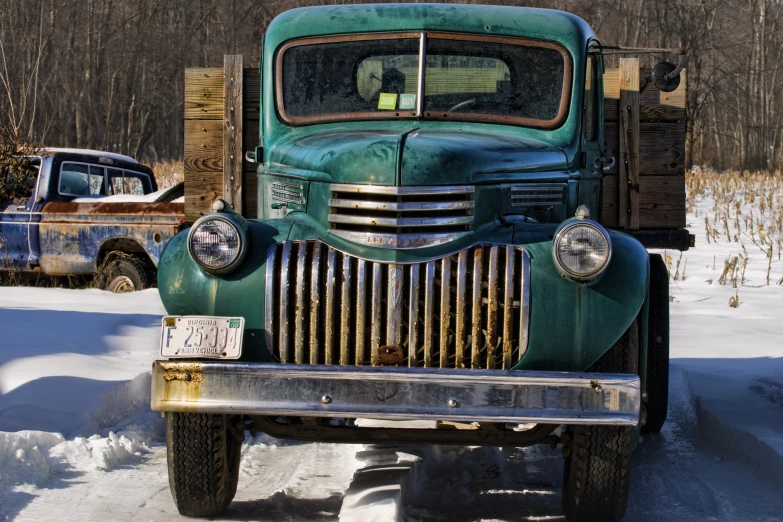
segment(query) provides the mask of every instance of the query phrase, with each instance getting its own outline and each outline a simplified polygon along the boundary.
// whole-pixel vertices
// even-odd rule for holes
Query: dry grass
[[[168,188],[180,182],[184,181],[184,166],[182,161],[169,161],[165,162],[152,163],[150,166],[154,172],[158,187],[160,189]]]
[[[766,272],[765,285],[770,286],[773,260],[780,261],[783,256],[783,171],[744,172],[736,171],[719,172],[698,168],[686,173],[686,211],[698,219],[704,218],[706,243],[722,241],[737,244],[743,252],[724,260],[724,269],[717,283],[736,287],[745,283],[745,272],[750,256],[747,249],[757,250],[763,255]],[[697,206],[697,202],[707,198],[712,200],[711,208]],[[779,285],[783,284],[783,277],[774,282]],[[737,306],[737,300],[732,306]]]

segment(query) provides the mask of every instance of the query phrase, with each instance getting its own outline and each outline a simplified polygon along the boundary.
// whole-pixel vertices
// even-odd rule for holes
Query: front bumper
[[[486,370],[444,370],[429,368],[289,365],[254,363],[155,361],[152,374],[151,408],[156,411],[192,412],[281,416],[368,418],[403,420],[447,420],[461,422],[545,423],[550,424],[594,424],[636,426],[639,421],[641,394],[640,379],[635,375]]]

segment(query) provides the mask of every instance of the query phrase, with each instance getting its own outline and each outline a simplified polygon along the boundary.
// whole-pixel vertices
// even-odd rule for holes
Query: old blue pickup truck
[[[183,204],[170,201],[180,195],[175,191],[165,191],[154,201],[137,201],[158,191],[153,172],[130,157],[106,152],[78,149],[44,149],[29,158],[28,166],[38,172],[26,195],[6,203],[0,214],[0,271],[29,273],[37,271],[47,275],[95,275],[99,287],[116,292],[123,292],[144,289],[153,283],[158,262],[164,246],[179,230],[184,209]]]

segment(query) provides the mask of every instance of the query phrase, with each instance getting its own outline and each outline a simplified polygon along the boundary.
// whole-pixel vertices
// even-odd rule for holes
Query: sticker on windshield
[[[416,94],[401,94],[399,101],[399,110],[410,110],[415,109],[416,105]]]
[[[385,110],[395,110],[396,108],[398,95],[393,93],[380,93],[378,105],[378,109]]]

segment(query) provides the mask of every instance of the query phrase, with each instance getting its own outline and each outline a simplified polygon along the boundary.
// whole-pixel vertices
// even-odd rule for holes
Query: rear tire
[[[172,496],[180,514],[191,517],[213,517],[223,514],[236,493],[241,452],[241,434],[230,424],[231,418],[225,415],[169,412],[166,414],[167,424],[167,458],[170,488]]]
[[[141,290],[148,288],[148,280],[146,270],[143,263],[137,258],[133,257],[122,257],[113,260],[105,264],[100,274],[98,282],[98,287],[116,293],[123,293]]]
[[[649,298],[648,345],[646,379],[647,400],[645,404],[647,414],[646,423],[642,428],[642,433],[659,433],[666,420],[668,407],[669,365],[669,298],[668,271],[661,256],[656,254],[650,256],[651,280]]]
[[[629,426],[574,426],[569,429],[572,438],[570,451],[565,458],[563,488],[563,508],[568,522],[619,522],[625,514],[630,480],[630,468],[634,429]],[[598,361],[590,368],[589,372],[627,373],[635,375],[638,371],[639,337],[638,322],[634,321],[622,338]]]

